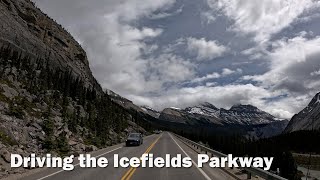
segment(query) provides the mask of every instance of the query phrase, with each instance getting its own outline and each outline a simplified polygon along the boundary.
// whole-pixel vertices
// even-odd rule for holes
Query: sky
[[[277,117],[290,119],[293,115],[303,109],[320,89],[320,0],[314,0],[165,0],[34,0],[37,6],[63,26],[70,32],[86,51],[93,74],[104,89],[109,89],[131,100],[136,104],[149,106],[157,110],[161,110],[166,107],[174,107],[183,108],[205,102],[209,102],[220,108],[229,108],[235,104],[251,104]]]

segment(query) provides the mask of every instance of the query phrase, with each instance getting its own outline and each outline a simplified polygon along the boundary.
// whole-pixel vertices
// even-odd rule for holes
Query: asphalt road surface
[[[22,178],[24,180],[99,180],[115,180],[119,179],[124,180],[169,180],[203,180],[214,179],[221,180],[234,179],[219,168],[210,168],[209,166],[205,166],[202,168],[198,168],[196,164],[197,160],[197,153],[183,143],[173,135],[168,132],[163,132],[162,134],[152,135],[144,138],[144,142],[141,146],[131,147],[126,147],[122,144],[116,145],[99,151],[92,154],[95,157],[106,157],[109,161],[108,167],[104,168],[82,168],[75,162],[76,165],[73,171],[63,171],[62,169],[54,168],[47,168],[35,174]],[[113,165],[113,160],[114,154],[118,154],[120,158],[123,157],[140,157],[145,153],[152,153],[156,157],[161,157],[165,158],[167,153],[173,156],[180,154],[184,157],[188,156],[192,159],[194,164],[189,168],[172,168],[174,167],[166,168],[167,167],[159,168],[144,168],[140,167],[136,168],[115,168]]]

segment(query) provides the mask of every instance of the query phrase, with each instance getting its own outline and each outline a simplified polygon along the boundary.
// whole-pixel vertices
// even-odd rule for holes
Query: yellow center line
[[[136,170],[138,168],[135,168],[131,167],[125,174],[121,179],[122,180],[129,180],[132,176]],[[147,149],[143,154],[148,154],[150,152],[157,142],[161,137],[162,135],[158,137]]]

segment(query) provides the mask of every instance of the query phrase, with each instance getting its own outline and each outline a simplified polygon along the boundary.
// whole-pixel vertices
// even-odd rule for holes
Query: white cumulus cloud
[[[204,61],[211,60],[218,57],[222,56],[227,50],[227,49],[225,46],[221,45],[217,42],[208,40],[208,41],[204,38],[198,39],[191,37],[187,39],[187,44],[188,50],[192,53],[196,54],[196,59],[200,61]]]
[[[237,73],[241,74],[242,73],[242,69],[238,68],[236,70],[232,70],[228,68],[223,68],[222,73],[221,72],[222,76],[226,76]]]
[[[191,81],[192,83],[201,82],[208,80],[219,78],[222,76],[218,73],[214,72],[215,73],[208,74],[205,76],[196,78]]]
[[[319,1],[313,0],[206,0],[210,7],[200,3],[199,9],[193,7],[195,3],[188,3],[172,0],[61,0],[34,0],[39,7],[69,30],[87,52],[91,68],[101,87],[110,89],[140,105],[149,105],[159,110],[163,108],[173,106],[181,108],[203,102],[208,101],[219,107],[227,108],[238,103],[254,105],[278,117],[289,118],[303,108],[320,88],[320,65],[319,61],[320,53],[320,40],[318,27],[313,25],[308,28],[301,27],[299,23],[306,25],[319,16]],[[201,16],[194,19],[194,13]],[[220,26],[213,27],[213,22]],[[296,32],[303,28],[301,33]]]
[[[246,34],[252,33],[255,37],[255,41],[261,42],[262,41],[267,41],[270,37],[272,35],[278,32],[287,27],[297,18],[303,13],[308,10],[311,9],[319,8],[319,2],[312,0],[240,0],[207,0],[210,7],[215,10],[221,11],[228,17],[234,21],[234,26],[233,24],[232,30]]]

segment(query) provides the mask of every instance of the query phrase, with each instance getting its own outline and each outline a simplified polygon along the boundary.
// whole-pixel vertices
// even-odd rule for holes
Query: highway
[[[210,168],[209,166],[205,166],[202,168],[198,168],[196,164],[197,160],[197,153],[174,136],[168,132],[162,132],[164,133],[149,136],[144,138],[144,142],[141,146],[129,147],[125,147],[124,144],[115,145],[99,151],[92,153],[92,156],[97,157],[106,157],[109,161],[110,164],[105,168],[80,168],[76,161],[74,171],[63,171],[62,169],[54,168],[47,168],[34,174],[21,178],[24,180],[97,180],[111,180],[115,179],[128,180],[143,180],[141,179],[150,180],[148,179],[157,180],[202,180],[217,179],[221,180],[234,179],[222,170],[218,168]],[[140,157],[145,153],[154,154],[154,157],[161,157],[165,158],[167,153],[173,156],[180,154],[184,157],[189,156],[192,160],[193,165],[189,168],[172,168],[174,167],[166,168],[167,167],[159,168],[148,168],[150,167],[142,168],[143,167],[133,168],[130,167],[126,168],[115,168],[113,165],[114,154],[118,154],[121,157]]]

